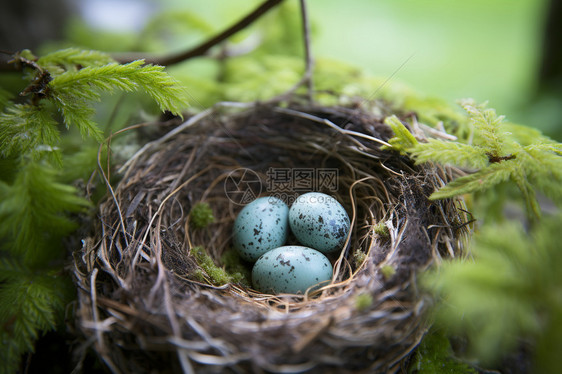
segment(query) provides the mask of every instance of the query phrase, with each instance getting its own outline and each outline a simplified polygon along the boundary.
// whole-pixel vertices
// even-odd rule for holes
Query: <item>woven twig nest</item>
[[[149,143],[123,166],[121,181],[99,208],[99,219],[94,236],[84,240],[84,247],[76,255],[75,273],[79,291],[78,327],[112,371],[127,373],[160,372],[391,372],[397,370],[428,328],[426,312],[431,300],[416,288],[416,275],[434,261],[461,253],[466,219],[460,200],[429,201],[428,196],[452,178],[453,171],[430,164],[417,166],[407,157],[381,147],[393,134],[378,115],[355,108],[255,105],[217,107],[192,117],[178,127],[166,127],[167,134]],[[288,200],[299,190],[314,189],[334,196],[347,209],[353,224],[345,251],[330,258],[334,265],[333,283],[310,295],[265,295],[239,283],[215,285],[190,253],[191,247],[203,247],[219,267],[222,254],[231,249],[232,224],[249,196],[279,194],[283,187]],[[206,201],[214,212],[215,221],[203,229],[192,226],[189,213],[194,205]],[[271,173],[292,173],[284,186],[272,186]]]

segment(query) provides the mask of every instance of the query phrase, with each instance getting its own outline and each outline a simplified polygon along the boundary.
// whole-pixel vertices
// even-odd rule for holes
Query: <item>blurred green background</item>
[[[424,95],[441,97],[451,103],[470,96],[480,102],[486,101],[511,121],[537,127],[557,139],[562,139],[562,109],[560,91],[544,92],[539,82],[549,5],[549,0],[473,0],[461,1],[439,0],[358,0],[344,2],[336,0],[308,0],[308,6],[313,25],[313,49],[315,56],[334,58],[362,68],[374,75],[404,83]],[[164,6],[172,8],[189,8],[211,19],[236,19],[249,9],[248,1],[229,2],[229,7],[237,10],[225,12],[224,3],[219,0],[206,2],[171,0]]]
[[[562,139],[562,114],[560,77],[546,88],[540,81],[546,23],[551,7],[559,0],[356,0],[344,2],[335,0],[307,0],[313,27],[313,52],[316,57],[325,57],[343,61],[363,69],[372,75],[403,83],[424,95],[441,97],[451,103],[470,96],[480,102],[485,100],[511,121],[537,127],[556,139]],[[174,39],[160,50],[182,50],[194,45],[238,20],[262,1],[254,0],[190,0],[58,0],[66,3],[75,16],[68,22],[59,22],[60,14],[50,18],[65,26],[66,33],[58,36],[79,39],[80,28],[75,25],[81,22],[98,31],[119,35],[107,49],[122,50],[138,47],[139,41],[131,42],[153,16],[165,11],[178,12],[188,10],[202,22],[197,33],[186,32],[184,37]],[[285,0],[294,5],[294,16],[298,21],[298,0]],[[37,8],[37,1],[23,0],[19,4],[27,3],[29,8]],[[251,32],[245,30],[238,38],[251,37]],[[48,12],[42,12],[43,23],[48,22]],[[28,27],[37,28],[38,22],[27,22]],[[296,30],[284,30],[293,35]],[[150,50],[159,50],[152,45]]]

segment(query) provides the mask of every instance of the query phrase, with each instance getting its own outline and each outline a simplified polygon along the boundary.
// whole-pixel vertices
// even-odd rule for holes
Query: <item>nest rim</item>
[[[447,256],[456,256],[462,253],[466,231],[463,201],[458,198],[433,205],[443,219],[430,222],[436,227],[415,232],[433,246],[423,259],[407,262],[401,254],[411,226],[429,224],[413,212],[411,217],[398,217],[408,212],[408,204],[428,204],[427,193],[454,177],[455,170],[432,164],[419,166],[392,151],[382,151],[380,145],[388,145],[389,132],[385,132],[381,117],[361,109],[299,105],[286,107],[260,104],[223,103],[193,116],[143,147],[121,167],[122,181],[100,208],[102,221],[93,237],[86,240],[84,248],[76,254],[75,277],[80,289],[79,328],[85,336],[95,336],[95,349],[112,370],[131,365],[110,347],[116,343],[98,326],[109,319],[140,348],[150,335],[142,331],[132,338],[125,322],[111,319],[116,311],[136,321],[138,313],[124,311],[124,306],[134,309],[147,303],[146,314],[161,317],[159,335],[164,331],[170,335],[160,348],[176,355],[180,368],[201,371],[227,367],[234,370],[251,367],[273,372],[298,372],[340,367],[343,362],[321,351],[360,351],[368,358],[358,370],[394,371],[421,339],[425,330],[426,311],[431,301],[415,289],[415,274]],[[149,165],[159,153],[171,160],[178,137],[225,120],[243,122],[264,114],[292,118],[298,123],[312,123],[320,129],[321,137],[346,142],[346,158],[341,156],[341,151],[324,153],[352,169],[359,163],[375,162],[389,180],[369,175],[363,170],[344,184],[349,188],[338,196],[350,211],[351,229],[344,249],[359,245],[366,248],[363,261],[351,265],[351,249],[343,250],[334,261],[334,276],[331,283],[309,295],[266,295],[236,284],[214,285],[191,279],[170,266],[175,261],[192,269],[197,263],[186,263],[174,258],[166,260],[164,252],[175,245],[192,247],[203,240],[200,233],[190,227],[189,218],[175,197],[190,184],[215,167],[219,171],[206,181],[198,196],[201,201],[217,202],[216,190],[224,178],[224,172],[213,163],[200,167],[187,178],[188,165],[199,157],[198,152],[215,140],[215,146],[229,147],[222,137],[215,134],[184,154],[184,165],[175,165],[174,176],[166,180],[168,192],[143,209],[151,214],[141,239],[132,244],[126,238],[135,238],[141,225],[129,219],[138,213],[146,196],[139,187],[125,197],[124,191],[134,185],[135,175],[147,176],[146,169],[159,175],[164,172]],[[248,314],[245,329],[243,318],[235,331],[222,331],[215,326],[204,326],[203,319],[183,315],[185,300],[178,301],[180,291],[175,289],[178,278],[184,282],[182,292],[189,288],[191,299],[202,298],[217,307]],[[256,344],[237,348],[233,342],[239,343],[256,331],[279,331],[279,326],[289,328],[307,327],[307,333],[287,333],[290,348],[261,358],[255,356]],[[163,215],[163,209],[170,200],[183,220],[184,237],[170,236],[162,227]],[[374,182],[369,187],[376,196],[372,199],[380,211],[365,209],[365,194],[360,202],[356,192],[367,182]],[[358,235],[359,222],[384,222],[389,232],[387,238],[375,235],[371,226]],[[264,131],[260,136],[244,133],[235,142],[250,136],[271,144],[271,136],[285,136],[258,122],[257,128]],[[213,225],[226,225],[236,217],[231,204]],[[221,341],[214,345],[207,342],[205,348],[190,348],[189,338]],[[361,311],[353,297],[364,294],[371,295],[370,304]],[[390,341],[398,346],[378,358],[376,351]],[[150,274],[152,283],[147,285],[133,275],[139,270]],[[372,331],[359,338],[346,334],[345,327],[356,333],[367,329],[370,322]],[[400,343],[392,342],[392,329],[400,326]],[[224,247],[228,240],[207,235],[204,240],[211,240]],[[423,196],[407,197],[407,188],[414,186]],[[144,297],[125,295],[138,288],[148,292]],[[298,357],[286,364],[279,359],[288,352]],[[386,249],[377,261],[372,251]],[[334,343],[334,336],[344,337],[345,344]],[[232,136],[232,129],[225,126],[221,133]],[[271,341],[261,339],[265,349],[271,348]],[[301,150],[284,139],[289,150]],[[218,260],[221,253],[210,251],[211,258]],[[311,323],[306,320],[315,315],[324,315]],[[387,274],[382,268],[389,266],[395,270]],[[385,316],[392,327],[384,329]],[[164,290],[165,297],[159,297],[156,291]],[[301,358],[314,352],[312,360]],[[128,259],[132,265],[124,266],[124,259]],[[401,165],[404,169],[395,169],[394,163]],[[147,334],[141,340],[138,334]]]

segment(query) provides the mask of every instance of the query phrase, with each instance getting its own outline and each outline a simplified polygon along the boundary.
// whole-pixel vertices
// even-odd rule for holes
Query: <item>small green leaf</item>
[[[400,121],[395,115],[386,118],[384,122],[392,129],[396,136],[392,138],[388,141],[392,145],[392,149],[398,151],[403,154],[407,153],[416,146],[418,142],[414,136],[410,132]]]

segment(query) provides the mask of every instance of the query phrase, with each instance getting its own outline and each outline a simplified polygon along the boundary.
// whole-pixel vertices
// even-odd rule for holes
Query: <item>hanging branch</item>
[[[126,63],[143,59],[146,64],[151,64],[165,66],[173,65],[195,57],[203,56],[213,47],[219,44],[235,34],[249,26],[270,10],[284,1],[282,0],[267,0],[260,5],[250,13],[236,23],[219,34],[205,41],[199,45],[187,51],[178,54],[158,57],[159,56],[148,56],[142,53],[126,53],[113,56],[116,61],[120,63]],[[0,72],[16,71],[21,69],[21,66],[16,66],[11,60],[14,53],[1,51],[5,56],[0,58]]]
[[[187,51],[174,55],[159,57],[152,57],[139,54],[133,54],[129,53],[119,56],[114,56],[115,60],[121,63],[130,62],[139,59],[144,59],[146,63],[165,66],[173,65],[195,57],[202,56],[206,54],[208,50],[224,41],[238,32],[246,28],[270,10],[281,3],[284,0],[267,0],[243,18],[233,25],[219,34],[205,41],[199,45]]]

